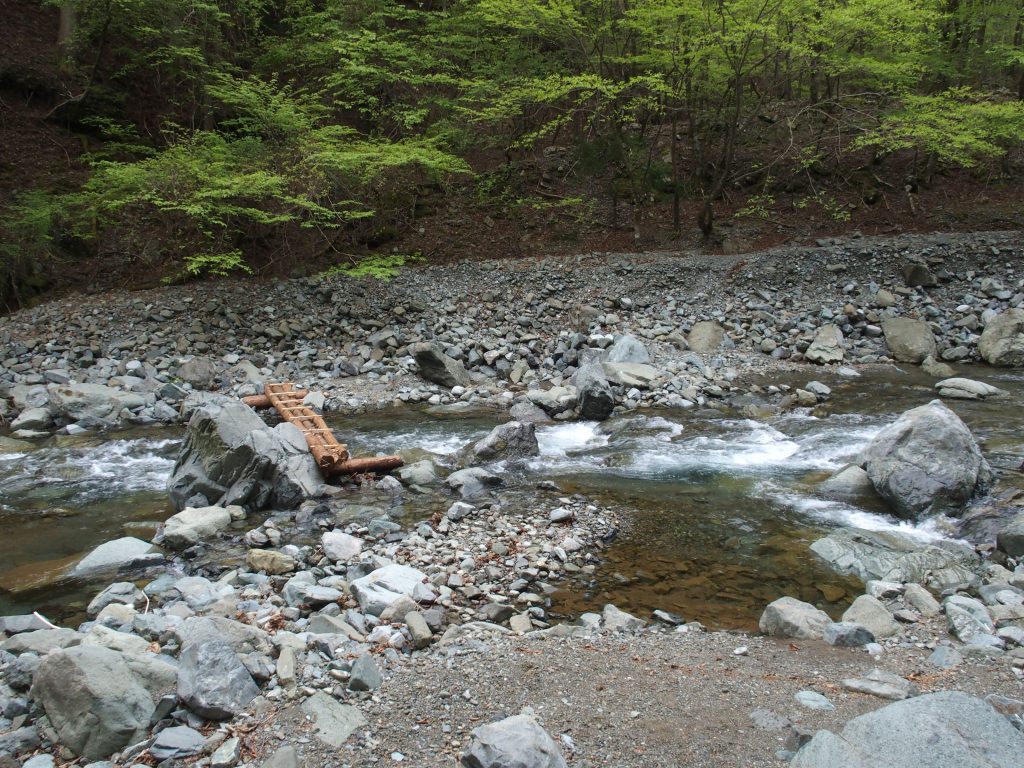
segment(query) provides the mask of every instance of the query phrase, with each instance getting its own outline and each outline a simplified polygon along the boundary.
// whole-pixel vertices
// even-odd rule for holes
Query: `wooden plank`
[[[339,442],[321,416],[300,402],[308,394],[308,390],[296,390],[293,383],[265,383],[264,394],[243,398],[243,402],[253,408],[274,407],[283,419],[294,425],[302,432],[308,447],[325,477],[338,474],[349,474],[385,472],[403,465],[403,460],[398,456],[369,457],[356,459],[350,457],[346,445]]]

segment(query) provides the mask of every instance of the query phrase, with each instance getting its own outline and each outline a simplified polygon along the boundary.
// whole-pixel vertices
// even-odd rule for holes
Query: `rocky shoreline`
[[[867,590],[836,622],[813,606],[787,597],[767,607],[758,637],[710,631],[667,613],[637,618],[612,606],[564,625],[547,615],[548,597],[568,575],[592,572],[619,523],[613,511],[545,486],[548,503],[504,503],[489,492],[527,455],[535,421],[601,417],[638,408],[729,407],[750,415],[815,405],[831,396],[808,363],[846,367],[895,361],[920,364],[939,381],[942,398],[999,396],[946,366],[971,360],[1021,366],[1024,284],[1012,266],[1024,247],[1013,233],[830,242],[808,251],[779,251],[733,258],[593,255],[571,259],[453,265],[407,272],[387,285],[332,279],[283,282],[258,293],[247,283],[58,302],[17,314],[0,322],[2,406],[14,432],[1,446],[16,451],[38,437],[136,424],[237,423],[225,399],[258,393],[268,378],[307,385],[316,409],[342,413],[421,402],[445,409],[508,408],[514,420],[463,452],[461,469],[447,476],[429,461],[411,462],[397,477],[366,482],[359,494],[318,486],[278,434],[273,461],[238,460],[248,471],[211,473],[201,456],[240,447],[243,435],[188,449],[172,479],[177,510],[156,539],[169,558],[141,539],[112,542],[82,561],[97,574],[136,561],[128,576],[96,595],[79,630],[55,629],[36,616],[0,618],[0,760],[44,768],[56,762],[230,766],[367,765],[600,765],[834,765],[834,745],[820,728],[841,729],[863,765],[883,765],[878,748],[902,720],[937,722],[938,740],[917,750],[922,765],[1010,765],[1024,743],[1024,568],[1013,529],[994,547],[903,551],[898,537],[834,541],[818,553],[840,564],[854,547]],[[868,461],[862,471],[882,494],[891,484],[909,516],[951,497],[959,505],[989,481],[979,463],[961,489],[930,488],[924,502]],[[408,528],[378,511],[393,493],[451,494],[444,512]],[[903,702],[887,721],[850,721],[888,699]],[[957,762],[942,762],[961,721],[984,735],[959,741]],[[787,370],[807,373],[806,386],[765,383]],[[917,695],[947,690],[969,692],[963,699]],[[498,459],[511,467],[495,475],[488,467]]]

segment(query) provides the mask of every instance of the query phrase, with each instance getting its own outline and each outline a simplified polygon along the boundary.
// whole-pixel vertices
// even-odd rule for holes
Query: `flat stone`
[[[846,679],[842,681],[842,686],[848,690],[854,691],[892,700],[901,700],[917,695],[918,691],[916,686],[912,682],[892,673],[878,669],[874,669],[863,677]]]
[[[367,725],[367,720],[357,707],[339,702],[321,690],[305,700],[301,706],[302,710],[315,721],[316,737],[326,745],[337,748],[342,746],[356,730]]]
[[[816,691],[804,690],[794,694],[794,699],[802,706],[808,709],[819,711],[831,711],[836,708],[829,699]]]
[[[72,572],[74,576],[82,576],[106,570],[114,570],[128,565],[155,551],[154,545],[150,543],[134,537],[123,537],[98,546],[76,564]]]
[[[151,755],[158,760],[177,759],[198,754],[202,752],[205,740],[202,734],[192,728],[184,726],[174,726],[162,730],[157,736],[149,750]]]

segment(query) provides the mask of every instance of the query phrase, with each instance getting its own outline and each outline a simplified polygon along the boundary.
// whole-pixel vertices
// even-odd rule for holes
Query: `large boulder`
[[[972,495],[986,487],[991,479],[991,471],[970,431],[957,415],[938,400],[905,412],[892,424],[877,434],[863,454],[864,467],[876,489],[899,517],[915,520],[929,513],[959,514]]]
[[[187,435],[168,484],[170,496],[175,508],[238,505],[253,510],[268,508],[289,509],[298,506],[303,500],[321,494],[323,478],[300,430],[287,422],[270,429],[251,408],[240,402],[219,396],[212,398],[195,410],[189,421]]]
[[[761,631],[770,636],[809,639],[822,639],[825,628],[832,623],[828,615],[811,604],[787,596],[778,599],[768,605],[759,620],[759,627]]]
[[[615,398],[601,365],[597,363],[591,363],[581,367],[576,375],[575,382],[578,397],[577,406],[582,418],[586,419],[601,420],[607,419],[612,413],[615,403]]]
[[[856,576],[866,582],[870,580],[924,584],[938,592],[948,587],[977,580],[976,572],[980,567],[980,558],[971,546],[961,542],[942,540],[927,542],[897,531],[873,531],[850,528],[835,531],[813,543],[810,548],[838,573]]]
[[[171,665],[153,658],[129,655],[94,645],[87,645],[52,652],[43,658],[34,676],[31,694],[42,706],[62,743],[76,754],[92,761],[105,759],[112,753],[144,738],[148,734],[150,721],[160,696],[174,687],[176,673]]]
[[[1019,768],[1024,750],[1024,734],[1018,731],[988,703],[960,692],[945,691],[907,699],[857,717],[847,723],[840,736],[826,730],[819,731],[795,756],[790,764],[794,768],[977,768]]]
[[[208,640],[188,645],[181,653],[177,674],[177,689],[179,697],[192,711],[208,719],[219,720],[230,718],[242,710],[259,694],[259,690],[245,666],[228,643],[220,640]]]
[[[412,345],[410,351],[420,368],[421,375],[429,381],[446,387],[467,386],[471,385],[471,379],[461,362],[448,356],[440,345],[435,342],[422,342]]]
[[[882,328],[886,343],[893,358],[898,361],[919,364],[927,358],[936,354],[937,347],[935,337],[927,323],[923,320],[901,317],[893,317],[883,320]]]
[[[531,715],[516,715],[497,722],[481,726],[472,731],[471,740],[461,758],[461,765],[465,768],[566,768],[567,764],[553,739]]]
[[[495,427],[487,436],[467,447],[464,455],[467,466],[505,460],[519,460],[539,455],[539,450],[535,424],[512,421]]]
[[[981,357],[991,365],[1019,367],[1024,365],[1024,309],[1009,309],[988,322],[980,338],[978,347]]]

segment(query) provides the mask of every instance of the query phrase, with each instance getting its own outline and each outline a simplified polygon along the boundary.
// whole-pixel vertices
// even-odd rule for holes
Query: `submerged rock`
[[[987,487],[991,479],[991,471],[970,431],[957,415],[938,400],[904,413],[892,424],[877,434],[863,454],[864,467],[876,489],[898,516],[914,520],[931,513],[958,514],[971,496]]]
[[[72,572],[73,576],[82,576],[102,571],[120,568],[130,565],[134,561],[143,560],[157,549],[152,544],[133,537],[123,537],[98,546],[76,564]]]
[[[843,575],[854,575],[864,581],[874,580],[924,584],[936,591],[977,580],[976,570],[982,561],[973,548],[963,542],[943,540],[932,542],[924,542],[909,535],[895,531],[872,531],[854,528],[839,529],[813,543],[810,548],[835,570]]]
[[[489,434],[467,448],[465,454],[467,463],[474,464],[507,460],[519,460],[539,455],[539,447],[535,430],[535,424],[512,421],[495,427]]]

